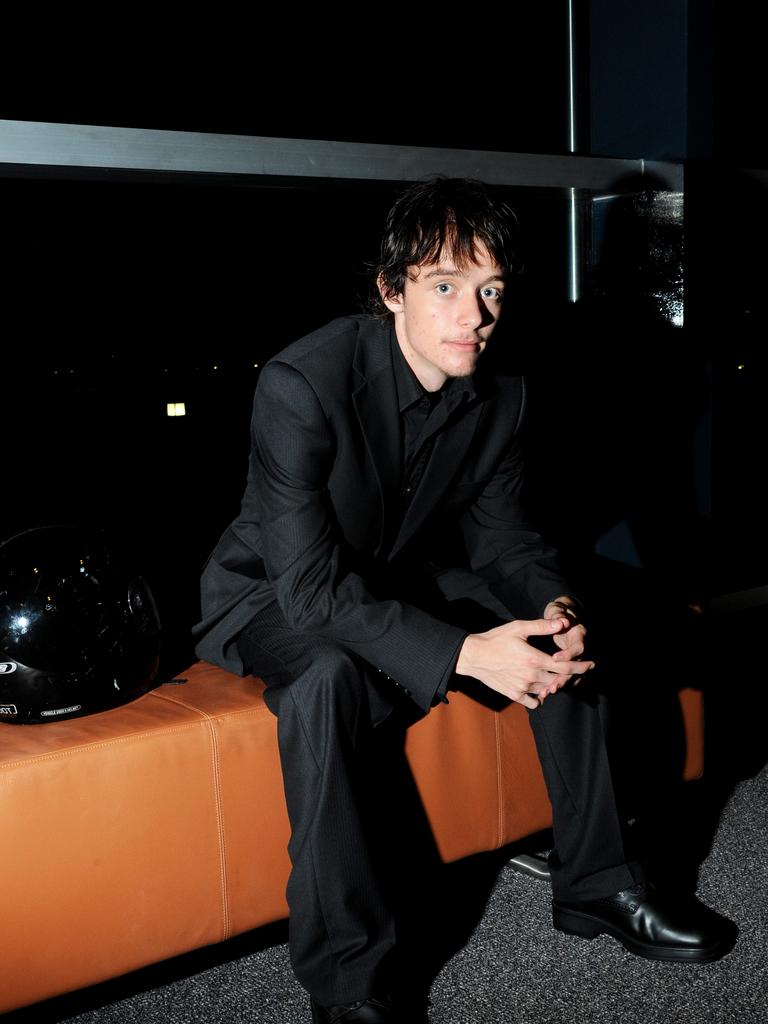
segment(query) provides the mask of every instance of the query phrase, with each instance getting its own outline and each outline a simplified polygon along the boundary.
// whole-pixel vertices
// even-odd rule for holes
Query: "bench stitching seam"
[[[502,776],[502,762],[503,746],[501,740],[500,715],[498,713],[494,715],[494,722],[496,746],[497,790],[497,805],[498,809],[497,822],[498,832],[496,846],[497,849],[501,847],[503,841],[504,831],[503,783]]]
[[[228,939],[230,933],[229,890],[227,872],[225,831],[224,827],[220,763],[218,740],[214,724],[215,720],[213,716],[201,709],[197,708],[178,697],[158,694],[160,698],[184,707],[197,713],[204,719],[210,738],[210,743],[213,779],[214,795],[216,811],[220,869],[220,886],[223,922],[223,931],[222,940]]]

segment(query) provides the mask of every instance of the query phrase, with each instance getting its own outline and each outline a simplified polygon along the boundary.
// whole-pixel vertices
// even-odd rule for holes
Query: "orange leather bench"
[[[92,984],[286,917],[284,892],[289,866],[286,849],[289,834],[276,742],[276,721],[262,701],[263,685],[199,662],[182,675],[186,683],[163,685],[125,707],[83,718],[37,726],[0,725],[0,795],[3,829],[0,857],[3,900],[0,928],[0,1013]],[[452,694],[450,706],[441,705],[409,729],[406,751],[440,852],[445,861],[502,846],[550,826],[550,810],[526,714],[517,704],[497,713],[462,694]],[[702,707],[700,694],[686,689],[680,693],[687,740],[686,778],[698,777],[702,769]]]

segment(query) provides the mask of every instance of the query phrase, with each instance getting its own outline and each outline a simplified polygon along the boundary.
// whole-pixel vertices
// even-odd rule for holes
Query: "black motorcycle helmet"
[[[127,703],[151,688],[159,664],[160,626],[155,602],[146,581],[130,573],[99,536],[74,527],[50,526],[22,532],[0,545],[0,722],[27,723],[57,721],[101,711]]]

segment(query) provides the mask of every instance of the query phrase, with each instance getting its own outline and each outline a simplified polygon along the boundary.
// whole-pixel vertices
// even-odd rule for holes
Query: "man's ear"
[[[382,273],[377,276],[377,285],[382,301],[389,311],[396,313],[402,311],[403,301],[403,297],[401,293],[394,293],[389,290],[385,284]]]

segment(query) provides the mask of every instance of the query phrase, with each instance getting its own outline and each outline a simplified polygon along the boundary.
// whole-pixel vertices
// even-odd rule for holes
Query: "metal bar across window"
[[[58,176],[107,179],[128,174],[172,176],[212,176],[235,183],[258,185],[260,178],[378,181],[409,181],[435,173],[475,177],[493,184],[518,187],[581,189],[597,192],[615,188],[618,179],[648,176],[668,190],[683,190],[683,165],[667,162],[578,156],[518,153],[217,134],[28,121],[0,120],[0,175],[47,174]]]

